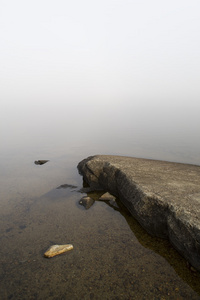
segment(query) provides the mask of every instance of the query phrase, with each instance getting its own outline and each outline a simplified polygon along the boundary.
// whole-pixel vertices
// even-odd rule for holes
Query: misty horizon
[[[199,1],[169,1],[165,4],[158,1],[101,1],[101,3],[89,1],[66,2],[61,0],[57,2],[43,0],[32,3],[25,1],[2,1],[0,13],[1,60],[0,81],[2,150],[19,149],[41,145],[51,146],[55,149],[78,146],[88,148],[88,152],[113,153],[127,155],[140,155],[160,159],[169,159],[200,164],[198,153],[200,144],[198,137],[200,122],[198,117],[200,88],[198,80],[200,63],[199,52],[199,33],[200,23],[198,13],[200,6]]]

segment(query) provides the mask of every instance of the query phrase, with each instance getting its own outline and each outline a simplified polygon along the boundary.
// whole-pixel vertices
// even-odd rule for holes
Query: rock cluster
[[[115,201],[116,197],[107,192],[105,193],[99,197],[97,201],[104,201],[108,203],[112,206],[116,206],[116,205]],[[80,199],[79,204],[85,207],[85,209],[89,209],[95,202],[95,200],[89,196],[85,196]]]

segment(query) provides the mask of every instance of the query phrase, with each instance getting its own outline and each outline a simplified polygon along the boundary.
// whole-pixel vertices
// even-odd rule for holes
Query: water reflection
[[[165,258],[169,264],[173,267],[176,273],[194,290],[200,295],[200,274],[192,268],[189,265],[186,261],[172,246],[167,240],[155,237],[152,236],[145,231],[141,226],[133,217],[120,200],[116,198],[115,202],[112,201],[100,200],[99,199],[104,192],[94,192],[86,194],[97,201],[105,202],[104,203],[116,211],[120,212],[120,213],[125,219],[131,230],[135,236],[142,246],[151,250]]]
[[[200,278],[198,273],[193,273],[187,268],[185,260],[175,251],[167,241],[155,238],[146,233],[130,214],[119,200],[111,201],[99,199],[105,191],[95,192],[71,180],[67,182],[63,180],[53,188],[36,198],[23,198],[12,207],[12,213],[1,217],[0,228],[1,247],[0,251],[1,263],[0,275],[1,283],[0,295],[1,299],[139,299],[151,299],[155,298],[162,299],[200,299],[200,290],[198,285]],[[73,251],[61,257],[56,257],[49,261],[43,259],[43,254],[50,245],[69,243],[74,245]],[[83,196],[89,196],[94,200],[94,204],[87,210],[78,203]],[[39,168],[43,175],[45,170]]]
[[[177,252],[167,240],[151,236],[151,235],[146,232],[123,205],[120,200],[116,199],[117,204],[120,208],[119,210],[122,215],[126,219],[127,223],[137,239],[143,247],[147,248],[157,253],[166,259],[168,263],[172,266],[177,274],[200,295],[200,276],[199,272],[191,271],[188,264],[184,258]],[[116,211],[118,209],[113,207]]]
[[[191,268],[186,261],[172,246],[167,240],[151,236],[151,235],[147,233],[133,217],[120,200],[116,198],[115,200],[111,199],[102,200],[101,197],[107,191],[91,191],[87,184],[84,181],[82,190],[77,188],[78,192],[88,191],[86,196],[82,197],[78,204],[83,205],[86,209],[90,209],[95,202],[103,203],[114,210],[114,211],[119,212],[121,216],[123,216],[134,235],[142,246],[149,249],[163,257],[173,268],[177,274],[183,280],[200,296],[200,284],[199,286],[200,278],[200,274]],[[91,204],[87,202],[85,204],[79,203],[84,198],[88,198],[92,200]],[[69,188],[75,188],[75,186],[65,185]],[[54,193],[51,191],[51,195]]]

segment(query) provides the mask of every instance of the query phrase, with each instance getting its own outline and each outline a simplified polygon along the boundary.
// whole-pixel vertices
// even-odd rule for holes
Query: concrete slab
[[[193,267],[200,271],[200,166],[137,158],[118,156],[96,155],[83,160],[79,163],[78,168],[79,172],[83,175],[85,181],[94,189],[102,189],[111,193],[119,198],[144,228],[151,234],[159,237],[168,238],[174,246],[186,259]]]

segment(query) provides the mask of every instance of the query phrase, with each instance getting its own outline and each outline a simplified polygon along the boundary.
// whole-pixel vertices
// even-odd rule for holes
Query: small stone
[[[56,188],[58,189],[62,189],[63,188],[64,189],[69,188],[73,189],[77,188],[77,186],[69,184],[63,184],[58,187]]]
[[[73,245],[69,244],[64,244],[66,245],[54,245],[49,248],[44,254],[44,257],[50,258],[55,256],[66,252],[73,249]]]
[[[99,199],[99,200],[108,201],[112,201],[110,200],[114,201],[113,200],[115,201],[116,197],[112,195],[108,192],[104,193]]]
[[[88,209],[94,204],[95,200],[88,196],[85,196],[81,198],[79,202],[79,204],[83,206],[87,209]]]
[[[37,165],[42,165],[48,162],[50,160],[40,160],[33,162]]]

